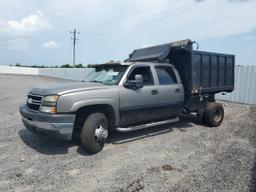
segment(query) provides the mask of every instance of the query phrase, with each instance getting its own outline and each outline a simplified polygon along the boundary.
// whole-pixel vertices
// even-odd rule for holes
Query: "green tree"
[[[80,63],[74,66],[77,68],[84,68],[84,66]]]
[[[61,65],[60,68],[71,68],[73,67],[69,64],[63,64],[65,65]]]

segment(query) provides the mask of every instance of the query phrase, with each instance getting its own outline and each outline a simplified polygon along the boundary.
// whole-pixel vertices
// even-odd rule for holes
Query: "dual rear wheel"
[[[208,102],[205,107],[201,109],[197,112],[197,117],[198,121],[202,124],[205,124],[209,126],[210,127],[215,127],[219,126],[222,122],[224,117],[224,110],[222,104],[214,102]]]

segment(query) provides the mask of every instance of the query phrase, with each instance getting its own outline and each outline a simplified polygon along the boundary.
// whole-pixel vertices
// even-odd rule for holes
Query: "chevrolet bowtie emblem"
[[[32,104],[32,98],[30,98],[27,100],[28,104]]]

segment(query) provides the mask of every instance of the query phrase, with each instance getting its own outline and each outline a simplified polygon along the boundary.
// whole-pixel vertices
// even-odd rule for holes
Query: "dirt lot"
[[[236,104],[225,103],[225,120],[219,128],[209,128],[189,122],[194,118],[186,117],[179,123],[128,133],[113,133],[103,151],[95,155],[89,155],[78,147],[76,142],[60,142],[34,136],[24,129],[20,119],[18,108],[25,100],[25,93],[36,84],[60,82],[64,80],[34,76],[10,75],[0,75],[0,164],[0,191],[73,191],[118,191],[122,192],[127,191],[227,191],[256,191],[256,158],[255,154],[256,140],[256,107]]]

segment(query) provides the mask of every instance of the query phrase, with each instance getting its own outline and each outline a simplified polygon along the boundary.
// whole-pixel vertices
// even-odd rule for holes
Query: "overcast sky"
[[[72,63],[72,46],[69,31],[75,29],[80,31],[79,40],[77,47],[77,63],[102,63],[111,60],[118,60],[123,61],[133,49],[189,38],[198,42],[201,50],[229,53],[236,54],[236,64],[249,65],[256,65],[256,0],[71,0],[46,0],[42,1],[32,0],[13,0],[3,1],[0,2],[0,64],[11,64],[20,63],[26,65],[59,65],[67,63]]]

